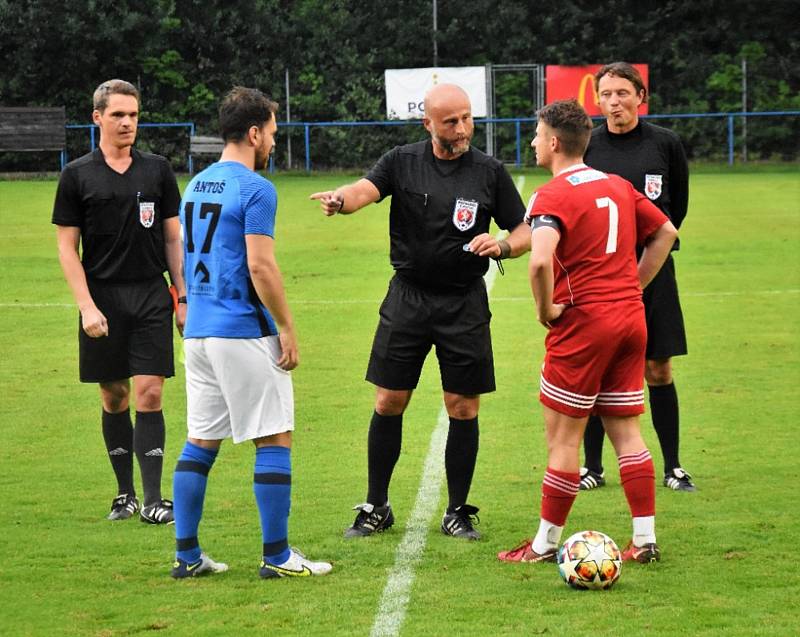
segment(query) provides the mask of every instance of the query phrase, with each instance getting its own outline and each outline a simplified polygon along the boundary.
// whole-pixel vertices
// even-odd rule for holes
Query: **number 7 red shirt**
[[[641,297],[637,266],[635,247],[644,244],[650,236],[668,220],[667,216],[627,181],[621,178],[579,164],[565,169],[536,192],[530,199],[526,219],[541,217],[544,222],[558,221],[554,225],[561,235],[553,258],[554,280],[554,303],[573,305],[594,302],[609,302]]]

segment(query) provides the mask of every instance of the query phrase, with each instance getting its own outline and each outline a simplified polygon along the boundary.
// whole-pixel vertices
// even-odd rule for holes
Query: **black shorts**
[[[424,361],[432,346],[436,348],[443,390],[454,394],[473,395],[495,391],[495,384],[490,329],[490,314],[485,284],[481,278],[469,289],[445,292],[425,290],[411,284],[396,275],[390,282],[388,291],[380,309],[380,319],[373,343],[366,379],[377,386],[394,390],[410,390],[416,388]]]
[[[687,346],[685,329],[676,280],[674,260],[670,255],[657,275],[644,291],[643,296],[648,334],[646,354],[646,359],[651,360],[664,359],[687,354]]]
[[[78,321],[80,382],[108,382],[126,379],[136,375],[152,375],[170,377],[174,375],[172,319],[173,315],[173,303],[164,277],[158,277],[144,282],[116,283],[89,281],[89,290],[97,308],[107,317],[109,336],[98,338],[91,338],[83,331],[80,316]]]

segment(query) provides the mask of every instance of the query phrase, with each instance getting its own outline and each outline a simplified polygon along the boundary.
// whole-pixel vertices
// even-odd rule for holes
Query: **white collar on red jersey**
[[[576,170],[589,167],[586,164],[582,162],[579,163],[575,164],[565,168],[555,175],[556,177],[562,174]]]

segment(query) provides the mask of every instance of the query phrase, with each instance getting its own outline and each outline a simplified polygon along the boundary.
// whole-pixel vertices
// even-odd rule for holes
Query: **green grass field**
[[[390,493],[398,524],[383,536],[346,542],[341,535],[366,490],[366,432],[374,391],[363,379],[378,308],[389,277],[387,202],[349,217],[324,218],[307,196],[357,176],[276,176],[279,194],[278,253],[299,332],[302,363],[294,374],[297,420],[290,541],[312,557],[333,560],[336,569],[329,577],[300,581],[260,581],[257,575],[261,538],[252,490],[252,446],[226,444],[211,475],[200,538],[206,551],[232,567],[226,575],[175,582],[168,575],[173,553],[173,529],[104,521],[115,487],[100,433],[97,388],[77,383],[76,310],[59,268],[50,218],[55,181],[0,182],[0,429],[0,635],[119,635],[158,633],[174,635],[368,635],[417,493],[430,440],[441,406],[438,372],[432,355],[405,419],[404,445]],[[438,530],[444,494],[430,524],[425,551],[417,565],[401,635],[733,635],[797,635],[797,501],[800,393],[800,173],[794,167],[748,171],[698,170],[692,176],[690,209],[676,260],[691,354],[674,362],[682,412],[682,460],[700,488],[694,495],[657,488],[658,534],[664,561],[647,567],[626,566],[616,587],[609,592],[575,592],[564,586],[554,566],[499,564],[494,554],[533,533],[537,522],[540,484],[546,453],[537,391],[544,330],[536,323],[523,259],[509,263],[491,292],[498,391],[482,399],[481,449],[470,501],[481,507],[483,541],[471,544],[444,537]],[[597,527],[624,544],[630,532],[627,509],[609,446],[606,451],[609,487],[578,497],[565,533]],[[164,486],[169,495],[172,469],[185,437],[183,371],[166,385],[165,405],[168,433]],[[662,461],[648,415],[642,425],[660,474]],[[544,179],[543,171],[525,173],[524,197]]]

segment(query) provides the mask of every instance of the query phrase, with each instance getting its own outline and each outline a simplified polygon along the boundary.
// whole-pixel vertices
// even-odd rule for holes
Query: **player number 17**
[[[211,217],[201,249],[201,253],[206,254],[210,252],[212,242],[219,220],[222,206],[218,203],[202,202],[200,206],[199,216],[202,220],[209,216]],[[193,231],[194,223],[194,202],[188,200],[185,205],[186,245],[187,252],[194,253],[195,247]]]
[[[606,254],[615,253],[617,248],[618,225],[619,217],[617,204],[613,200],[608,197],[596,198],[596,204],[598,209],[608,208],[609,222],[609,228],[605,252]]]

